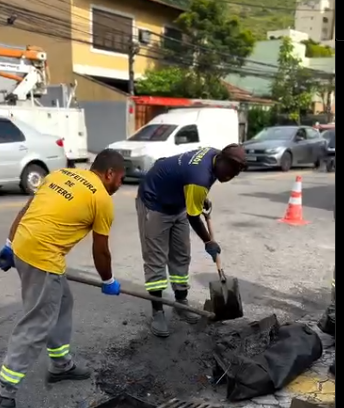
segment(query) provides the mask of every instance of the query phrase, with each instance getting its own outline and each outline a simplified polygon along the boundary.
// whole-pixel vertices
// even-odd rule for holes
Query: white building
[[[323,44],[328,45],[334,48],[335,44],[335,0],[310,0],[308,1],[300,1],[297,6],[295,14],[295,30],[301,32],[308,34],[310,39]]]

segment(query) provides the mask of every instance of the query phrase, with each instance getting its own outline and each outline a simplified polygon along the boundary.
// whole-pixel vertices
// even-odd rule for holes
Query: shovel
[[[238,279],[234,277],[226,277],[222,265],[220,255],[217,255],[216,262],[215,260],[218,276],[219,274],[219,280],[209,282],[210,300],[205,301],[204,309],[210,311],[216,311],[217,320],[230,320],[243,317],[243,309],[239,287]],[[214,232],[212,222],[208,214],[205,218],[211,240],[214,240]]]

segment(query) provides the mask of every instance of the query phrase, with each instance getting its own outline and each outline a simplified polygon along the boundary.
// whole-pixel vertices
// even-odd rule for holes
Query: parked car
[[[299,166],[314,165],[318,167],[322,156],[323,147],[326,142],[321,136],[318,130],[311,127],[303,126],[275,126],[264,129],[251,139],[243,143],[246,151],[248,166],[254,167],[275,168],[279,168],[283,171],[289,171],[292,167]]]
[[[34,193],[41,183],[43,179],[49,172],[54,171],[60,168],[66,167],[67,161],[63,145],[63,140],[53,136],[40,133],[29,125],[17,119],[0,117],[0,187],[16,184],[18,184],[24,193],[29,194]]]

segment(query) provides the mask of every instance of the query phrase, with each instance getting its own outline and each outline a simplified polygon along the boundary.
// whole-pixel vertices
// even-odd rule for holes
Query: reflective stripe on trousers
[[[69,354],[70,350],[70,345],[68,344],[66,345],[64,345],[58,348],[53,349],[49,348],[47,349],[49,357],[52,358],[60,358],[65,356]]]
[[[187,275],[182,276],[178,275],[170,275],[169,279],[172,284],[179,284],[183,285],[183,284],[187,285],[189,281],[189,276]]]
[[[168,283],[167,279],[162,279],[164,280],[160,280],[153,282],[147,282],[145,285],[146,290],[149,291],[155,291],[164,290],[168,287]]]
[[[19,383],[25,376],[25,374],[20,373],[9,369],[9,368],[4,365],[1,367],[0,376],[0,380],[5,383],[15,384],[19,384]]]

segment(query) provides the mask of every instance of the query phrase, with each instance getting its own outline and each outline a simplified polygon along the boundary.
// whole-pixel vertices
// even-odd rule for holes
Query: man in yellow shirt
[[[62,169],[47,176],[44,182],[35,195],[20,212],[12,225],[6,245],[0,252],[0,266],[4,271],[16,266],[21,281],[24,315],[17,324],[10,339],[7,354],[0,371],[0,408],[16,408],[15,398],[17,390],[27,371],[41,353],[42,348],[46,346],[50,361],[47,382],[57,382],[63,380],[81,380],[89,378],[90,374],[89,370],[75,365],[70,354],[73,298],[65,274],[66,267],[65,256],[71,249],[91,231],[93,232],[93,255],[95,266],[103,282],[102,293],[112,295],[120,295],[120,284],[113,278],[108,240],[114,216],[113,202],[111,197],[121,185],[124,172],[124,164],[122,156],[114,150],[107,149],[98,154],[90,170]]]

